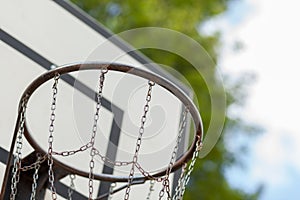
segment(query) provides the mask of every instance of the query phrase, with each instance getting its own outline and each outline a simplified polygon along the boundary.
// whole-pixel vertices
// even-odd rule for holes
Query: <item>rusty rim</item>
[[[183,164],[189,161],[192,157],[196,147],[196,143],[199,139],[199,137],[202,142],[203,138],[203,127],[201,118],[197,108],[192,101],[182,90],[172,83],[164,78],[160,76],[147,71],[132,67],[127,65],[120,64],[104,63],[99,63],[95,62],[91,63],[79,63],[62,66],[49,71],[41,75],[37,78],[27,87],[22,96],[21,100],[27,97],[29,102],[31,96],[40,86],[54,77],[55,75],[59,74],[61,75],[77,71],[94,70],[101,70],[105,69],[135,75],[154,82],[164,88],[170,92],[180,100],[189,111],[193,119],[194,124],[196,132],[195,136],[191,145],[188,149],[174,164],[172,171],[173,172],[180,168]],[[95,174],[95,179],[104,181],[117,182],[127,182],[129,177],[125,176],[118,176],[107,174]],[[59,166],[73,174],[77,174],[84,177],[88,177],[88,172],[76,169],[65,164],[59,161],[54,158],[54,163]],[[46,152],[39,145],[34,139],[30,133],[25,122],[25,129],[24,134],[26,138],[30,144],[36,151],[46,154]],[[15,140],[18,130],[18,126],[20,118],[21,104],[20,100],[19,106],[19,111],[14,134],[12,144],[11,150],[15,149],[14,148]],[[138,182],[148,180],[150,177],[139,176],[135,176],[133,180]],[[159,177],[165,175],[167,168],[166,168],[152,175],[152,176]],[[11,151],[9,157],[9,163],[11,163],[13,155]]]

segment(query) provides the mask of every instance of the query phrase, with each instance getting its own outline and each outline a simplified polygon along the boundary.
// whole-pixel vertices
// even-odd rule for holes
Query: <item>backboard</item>
[[[0,186],[2,182],[15,123],[20,96],[27,86],[40,74],[55,67],[69,63],[90,61],[117,62],[148,70],[164,77],[176,84],[189,94],[189,90],[183,87],[178,80],[153,63],[141,54],[133,50],[119,38],[109,39],[112,35],[107,29],[70,3],[66,1],[41,1],[37,0],[23,1],[7,1],[1,0],[0,15],[0,63],[2,73],[0,89],[1,93],[0,120],[1,139],[0,144]],[[114,74],[109,74],[104,87],[104,100],[100,120],[101,127],[97,144],[102,153],[114,160],[131,158],[133,153],[145,96],[147,89],[147,83],[139,79],[132,79]],[[57,121],[57,132],[62,133],[55,136],[56,147],[61,150],[74,148],[83,144],[88,138],[86,133],[91,129],[94,105],[94,92],[97,85],[98,74],[94,72],[87,73],[74,73],[61,78],[59,89]],[[149,122],[145,128],[150,131],[145,133],[145,140],[141,154],[141,159],[144,164],[154,171],[159,169],[168,163],[171,153],[171,148],[175,143],[179,125],[183,110],[182,104],[173,96],[158,88],[153,92],[152,110]],[[30,130],[43,148],[47,149],[47,132],[49,124],[51,93],[51,82],[37,92],[28,106],[27,116]],[[88,189],[85,178],[77,177],[75,185],[75,190],[76,199],[85,199]],[[98,172],[124,175],[124,170],[105,165],[99,161],[97,167]],[[132,190],[132,199],[140,199],[146,197],[149,187],[134,186]],[[67,198],[69,180],[66,176],[57,186],[57,191],[61,198]],[[78,158],[70,160],[71,166],[84,169],[88,167],[88,163],[83,161],[87,155],[83,154]],[[111,182],[96,182],[97,196],[108,192]],[[24,157],[34,151],[28,143],[24,147]],[[183,152],[187,146],[188,134],[186,134],[179,151]],[[123,198],[124,192],[120,192],[113,196],[113,200]],[[179,175],[177,171],[171,179],[175,183]],[[162,185],[156,185],[157,193]],[[170,135],[165,133],[175,133]]]

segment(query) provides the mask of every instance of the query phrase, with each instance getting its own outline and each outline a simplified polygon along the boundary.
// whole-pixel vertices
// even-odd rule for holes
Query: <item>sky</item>
[[[240,188],[250,192],[255,190],[259,183],[264,183],[264,191],[260,199],[265,200],[280,200],[284,199],[295,200],[300,198],[300,128],[299,123],[300,103],[300,96],[299,92],[300,80],[299,76],[300,70],[299,50],[300,42],[299,12],[300,2],[295,0],[287,0],[283,1],[273,0],[242,0],[231,3],[228,12],[209,21],[200,30],[209,35],[216,31],[222,31],[222,47],[220,53],[221,58],[219,64],[222,73],[234,77],[238,77],[245,73],[254,73],[256,78],[247,88],[248,94],[244,107],[240,109],[231,108],[228,113],[232,115],[238,115],[247,122],[257,124],[263,127],[263,132],[248,143],[250,151],[245,160],[248,168],[242,169],[236,167],[228,170],[227,175],[231,184],[235,187]],[[242,49],[237,51],[233,48],[237,43],[242,44]]]

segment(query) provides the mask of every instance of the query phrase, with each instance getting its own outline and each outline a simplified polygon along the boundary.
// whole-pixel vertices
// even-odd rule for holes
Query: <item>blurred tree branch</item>
[[[198,31],[198,27],[207,20],[226,11],[229,1],[230,0],[146,0],[139,1],[131,0],[124,1],[120,0],[71,0],[76,4],[111,30],[116,33],[135,28],[151,26],[169,28],[185,34],[197,41],[202,45],[216,63],[218,62],[218,58],[217,51],[219,47],[219,33],[211,36],[203,35]],[[238,118],[232,119],[227,116],[226,121],[226,129],[214,149],[205,158],[198,162],[193,173],[184,200],[201,199],[209,200],[224,199],[236,200],[243,199],[257,199],[263,188],[258,188],[257,193],[249,194],[230,186],[224,175],[224,171],[227,167],[238,164],[239,153],[229,151],[225,144],[224,135],[230,133],[231,140],[238,131],[244,134],[257,132],[255,126],[247,124]],[[203,119],[204,127],[208,127],[210,122],[211,112],[210,108],[211,104],[207,87],[204,81],[199,77],[194,76],[195,72],[193,67],[189,67],[190,63],[176,55],[159,50],[148,49],[141,51],[154,61],[172,67],[181,73],[190,83],[194,91],[202,91],[197,94],[198,104],[201,109],[201,115]],[[245,76],[237,81],[233,82],[227,90],[227,106],[236,105],[241,105],[245,98]],[[244,146],[240,148],[248,148]]]

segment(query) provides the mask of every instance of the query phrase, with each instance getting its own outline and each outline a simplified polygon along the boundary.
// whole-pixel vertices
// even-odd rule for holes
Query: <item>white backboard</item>
[[[18,103],[22,93],[29,84],[38,76],[52,67],[77,62],[95,61],[108,62],[118,62],[151,71],[169,79],[176,84],[181,84],[177,80],[154,64],[148,64],[149,60],[137,52],[126,53],[130,47],[124,44],[121,39],[108,40],[112,35],[107,30],[69,2],[63,1],[42,1],[38,0],[22,1],[13,0],[9,1],[0,0],[0,53],[1,79],[0,89],[1,93],[0,115],[0,185],[2,184],[8,152],[10,147],[17,114]],[[147,80],[138,79],[114,73],[108,73],[104,88],[104,101],[99,124],[99,132],[96,144],[101,153],[116,160],[132,159],[144,104],[147,91]],[[55,144],[59,151],[73,149],[83,144],[88,140],[93,121],[94,105],[94,93],[96,89],[99,73],[91,72],[85,72],[62,76],[59,85],[59,92],[57,110]],[[173,96],[157,86],[153,91],[153,97],[151,103],[151,108],[142,147],[140,154],[140,161],[145,165],[147,170],[154,172],[167,164],[171,156],[172,148],[175,143],[183,107],[181,103]],[[29,102],[27,113],[29,129],[34,137],[46,151],[48,133],[51,97],[51,86],[53,82],[50,81],[38,90]],[[70,166],[84,170],[88,170],[88,161],[84,161],[88,155],[83,153],[78,157],[70,158]],[[127,167],[121,170],[105,166],[99,160],[96,173],[116,174],[126,176]],[[147,186],[134,186],[131,195],[132,199],[146,198],[149,187],[148,183]],[[76,194],[86,196],[88,189],[86,179],[78,177],[76,181]],[[66,198],[66,189],[69,183],[69,179],[65,178],[60,181],[60,187],[56,190],[61,199]],[[95,196],[108,192],[110,183],[104,182],[96,182],[95,186],[97,190]],[[24,148],[24,157],[34,151],[27,142]],[[113,196],[113,199],[122,199],[124,192],[122,191]],[[181,152],[186,144],[189,138],[185,137],[182,143]],[[161,185],[156,185],[156,193],[160,191]]]

